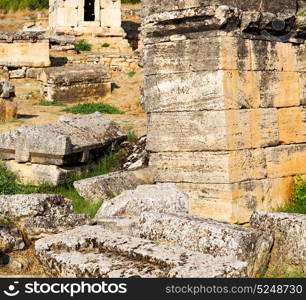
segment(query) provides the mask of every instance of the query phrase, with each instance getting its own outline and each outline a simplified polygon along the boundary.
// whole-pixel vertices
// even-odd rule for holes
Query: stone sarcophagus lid
[[[49,56],[49,39],[44,36],[41,32],[0,32],[0,66],[12,67],[16,68],[23,67],[43,67],[50,66],[51,62]]]
[[[102,36],[116,36],[121,37],[125,35],[123,30],[121,27],[121,0],[49,0],[49,24],[52,29],[59,32],[68,32],[72,31],[80,33],[98,34]]]
[[[306,175],[306,75],[305,17],[297,16],[297,1],[290,0],[276,1],[242,1],[169,0],[165,1],[143,0],[143,7],[146,17],[142,27],[144,38],[144,73],[143,104],[148,114],[148,149],[155,182],[173,182],[190,196],[189,213],[232,222],[247,222],[254,210],[272,210],[284,205],[290,197],[295,175]]]

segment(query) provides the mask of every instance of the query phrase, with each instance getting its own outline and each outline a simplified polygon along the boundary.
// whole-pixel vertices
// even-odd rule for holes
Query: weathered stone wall
[[[299,26],[305,19],[296,20],[297,2],[292,0],[276,1],[179,1],[175,0],[159,1],[143,0],[143,6],[147,15],[143,26],[144,44],[144,67],[145,77],[143,93],[143,104],[148,113],[148,149],[151,153],[150,162],[156,182],[174,182],[190,195],[190,214],[234,222],[246,222],[254,210],[270,210],[283,204],[289,198],[294,176],[298,174],[306,174],[306,136],[305,132],[306,70],[305,28]]]
[[[50,65],[49,52],[49,41],[43,34],[34,32],[0,32],[0,66],[15,67],[44,67]],[[0,73],[2,72],[0,69]]]

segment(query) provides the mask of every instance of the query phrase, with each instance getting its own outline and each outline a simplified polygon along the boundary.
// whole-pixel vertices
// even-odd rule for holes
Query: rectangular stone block
[[[302,143],[306,143],[306,109],[305,105],[300,107],[278,109],[279,131],[279,138],[281,143],[283,144]]]
[[[144,80],[144,92],[143,101],[146,111],[151,112],[179,111],[194,110],[214,110],[250,108],[288,107],[300,105],[306,103],[306,78],[305,73],[294,72],[258,71],[206,71],[186,73],[167,74],[146,76]]]
[[[150,164],[153,173],[154,181],[158,182],[193,183],[231,183],[254,179],[261,179],[266,177],[265,160],[264,151],[260,150],[223,151],[193,152],[173,152],[151,153]]]
[[[238,183],[228,184],[204,184],[182,183],[176,183],[177,187],[189,195],[189,211],[191,215],[205,217],[232,223],[241,223],[248,222],[253,212],[258,210],[265,211],[274,210],[285,206],[292,194],[294,183],[294,176],[272,179],[252,180]]]
[[[49,51],[49,41],[40,33],[30,32],[32,33],[24,32],[19,32],[5,33],[5,32],[0,34],[0,65],[14,67],[21,67],[25,66],[30,67],[43,67],[50,66]]]
[[[296,72],[306,72],[305,44],[299,45],[294,45],[290,43],[273,42],[266,40],[262,40],[248,39],[240,37],[216,35],[207,37],[197,36],[192,39],[187,39],[183,37],[177,40],[170,41],[146,45],[144,51],[144,59],[146,62],[145,75],[166,74],[205,71],[228,70],[251,71],[273,71]]]
[[[268,109],[213,111],[150,113],[148,119],[148,135],[147,150],[152,152],[183,151],[223,150],[237,150],[241,149],[265,147],[279,144],[277,110],[273,108]]]
[[[306,144],[299,144],[295,145],[287,145],[275,147],[266,148],[265,150],[267,169],[267,176],[270,178],[275,178],[295,175],[302,174],[306,174],[306,166],[305,162],[306,154]]]

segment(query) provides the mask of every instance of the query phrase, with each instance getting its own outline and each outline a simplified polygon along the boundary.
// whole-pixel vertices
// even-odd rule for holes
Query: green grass
[[[106,48],[110,47],[110,44],[108,43],[104,43],[104,45],[103,43],[101,47]]]
[[[79,53],[80,53],[84,51],[91,51],[92,47],[92,45],[87,42],[87,41],[83,39],[81,40],[80,40],[74,43],[75,48],[78,54]]]
[[[133,72],[128,72],[127,75],[128,77],[133,78],[136,74],[136,72],[135,72],[131,71]]]
[[[127,3],[136,4],[141,2],[141,0],[121,0],[122,3]]]
[[[105,103],[86,103],[82,104],[78,104],[74,106],[67,108],[62,111],[75,114],[91,114],[97,112],[99,112],[103,114],[124,114],[124,111],[122,111],[115,107]]]
[[[127,135],[127,141],[129,142],[133,142],[137,140],[138,138],[138,137],[134,130],[130,129],[129,128]]]
[[[121,151],[118,149],[108,151],[97,163],[91,170],[83,174],[72,179],[66,183],[56,186],[52,186],[47,184],[43,184],[39,186],[23,185],[18,184],[16,177],[14,174],[6,170],[2,163],[0,166],[0,194],[4,195],[21,194],[41,193],[42,194],[57,194],[62,195],[72,201],[75,213],[84,213],[88,214],[92,217],[94,217],[103,202],[93,203],[87,201],[78,194],[73,185],[74,181],[97,176],[109,173],[118,169],[120,159]]]
[[[306,8],[302,8],[304,9],[299,9],[297,13],[297,16],[306,16]]]
[[[306,181],[301,178],[303,177],[297,176],[295,180],[296,182],[293,193],[292,197],[290,199],[289,203],[286,207],[279,209],[280,212],[293,213],[306,214]]]
[[[28,9],[33,10],[40,9],[44,9],[48,8],[49,4],[49,0],[0,0],[0,9],[4,10],[6,12],[12,10],[14,11]]]
[[[49,101],[41,100],[41,101],[34,104],[34,105],[43,106],[66,106],[66,104],[62,102],[54,101]]]

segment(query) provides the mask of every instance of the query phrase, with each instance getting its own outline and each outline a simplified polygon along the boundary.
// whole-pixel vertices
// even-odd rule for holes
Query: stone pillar
[[[289,199],[295,175],[306,174],[306,79],[305,34],[301,28],[297,38],[295,19],[297,4],[292,0],[260,2],[256,0],[244,1],[165,0],[160,1],[144,0],[143,7],[146,17],[143,25],[144,45],[144,71],[143,104],[148,114],[148,149],[155,182],[173,182],[190,196],[189,210],[191,214],[232,222],[247,222],[253,210],[272,210],[284,204]]]
[[[0,81],[0,122],[12,121],[13,120],[17,117],[17,107],[15,103],[13,101],[15,89],[13,85],[10,82],[6,81]]]

